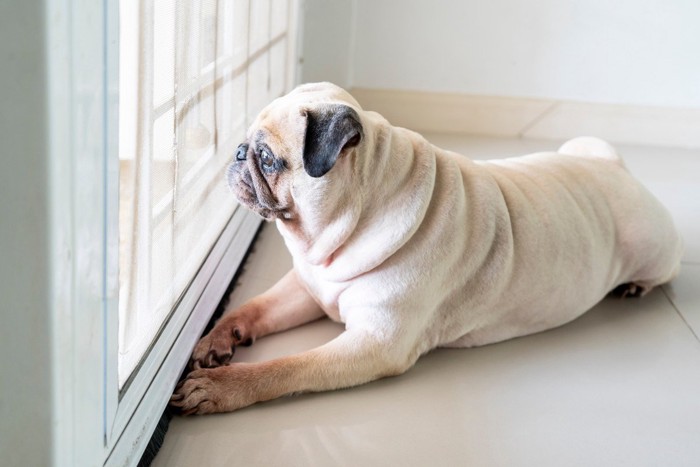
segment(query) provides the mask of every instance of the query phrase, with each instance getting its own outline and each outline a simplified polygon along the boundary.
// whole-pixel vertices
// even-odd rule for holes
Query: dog
[[[177,386],[170,403],[184,414],[227,412],[285,395],[350,387],[408,371],[421,355],[437,347],[469,347],[489,344],[558,327],[580,316],[613,290],[623,296],[641,296],[678,275],[683,243],[667,209],[631,175],[611,145],[597,138],[574,138],[558,150],[502,160],[473,161],[464,156],[437,148],[417,133],[391,125],[379,113],[364,111],[348,92],[330,83],[305,84],[269,104],[251,125],[227,172],[228,182],[239,202],[277,225],[292,256],[294,267],[275,286],[224,316],[196,346],[191,359],[192,372]],[[345,331],[331,342],[303,353],[259,363],[230,363],[235,346],[324,317],[345,323]]]

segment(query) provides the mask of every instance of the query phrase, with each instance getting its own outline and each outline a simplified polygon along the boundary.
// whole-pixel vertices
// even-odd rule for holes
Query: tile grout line
[[[674,302],[670,297],[665,288],[662,285],[661,289],[664,295],[670,303],[673,308],[690,331],[698,342],[700,343],[700,337],[695,331],[686,319],[684,315],[680,311]]]

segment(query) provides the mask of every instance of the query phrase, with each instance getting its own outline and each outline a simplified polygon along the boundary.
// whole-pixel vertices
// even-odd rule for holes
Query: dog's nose
[[[241,144],[238,148],[236,154],[235,159],[236,157],[236,161],[245,161],[247,157],[247,151],[249,146],[246,144]]]

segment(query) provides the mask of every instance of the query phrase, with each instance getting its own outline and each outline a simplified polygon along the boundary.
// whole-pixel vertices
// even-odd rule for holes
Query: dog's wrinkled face
[[[285,142],[285,138],[261,128],[252,132],[250,137],[243,143],[239,145],[227,173],[227,180],[229,185],[239,202],[248,207],[266,219],[283,218],[291,216],[294,205],[291,196],[290,184],[294,170],[294,148]]]
[[[239,145],[227,172],[227,181],[234,194],[240,202],[268,220],[276,219],[291,220],[298,214],[294,187],[309,185],[312,180],[326,177],[339,159],[359,144],[363,136],[363,132],[358,113],[342,99],[344,91],[334,86],[324,84],[299,87],[291,93],[274,101],[261,112],[249,129],[246,141]],[[340,94],[341,99],[332,99]]]

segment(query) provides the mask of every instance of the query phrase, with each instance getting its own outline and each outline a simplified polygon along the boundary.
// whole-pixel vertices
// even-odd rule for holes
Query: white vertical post
[[[110,103],[110,90],[115,92],[112,55],[119,47],[109,31],[116,23],[113,6],[88,0],[47,0],[35,2],[1,2],[0,7],[0,60],[4,65],[0,85],[3,105],[0,138],[3,143],[2,196],[0,245],[4,254],[0,267],[0,293],[4,307],[0,352],[14,357],[0,360],[0,453],[2,466],[27,465],[57,466],[100,465],[104,460],[105,438],[105,333],[109,310],[115,300],[115,261],[107,254],[109,241],[115,241],[113,208],[114,168],[107,163],[115,147],[115,118]]]
[[[0,358],[0,462],[5,466],[36,465],[51,465],[53,437],[55,430],[52,426],[52,376],[49,365],[52,349],[52,297],[50,270],[51,265],[52,235],[59,233],[48,224],[52,207],[49,166],[50,126],[47,116],[49,75],[47,61],[48,33],[44,19],[45,2],[8,2],[0,2],[0,61],[3,65],[0,75],[0,138],[2,142],[0,180],[0,247],[3,256],[0,262],[0,314],[2,321],[0,328],[0,353],[12,358]]]

